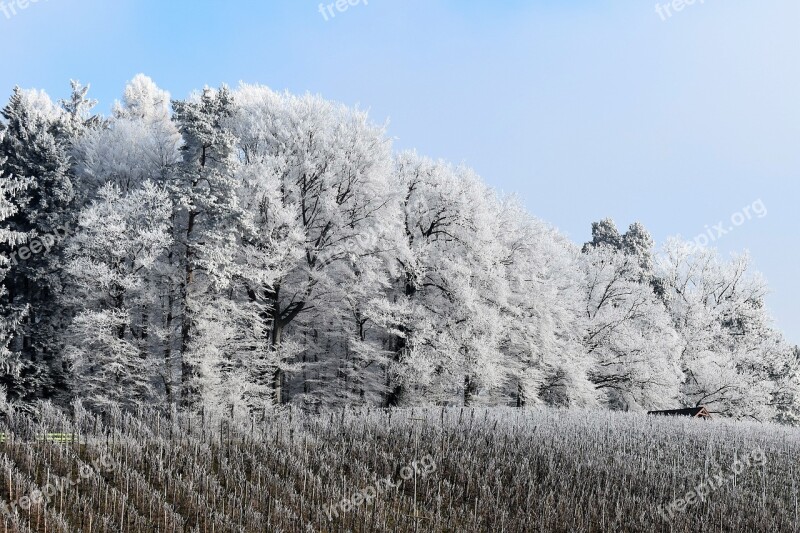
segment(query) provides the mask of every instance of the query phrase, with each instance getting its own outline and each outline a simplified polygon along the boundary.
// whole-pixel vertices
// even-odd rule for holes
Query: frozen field
[[[155,415],[108,417],[107,424],[82,412],[76,424],[52,410],[42,415],[39,423],[19,415],[6,426],[1,450],[5,531],[245,532],[279,531],[795,531],[798,524],[796,466],[800,441],[797,431],[777,426],[662,418],[605,412],[437,409],[332,413],[313,417],[294,413],[236,426],[180,416],[173,424]]]

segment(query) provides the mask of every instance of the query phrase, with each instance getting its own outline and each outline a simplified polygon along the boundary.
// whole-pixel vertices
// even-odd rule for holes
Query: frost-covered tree
[[[91,114],[93,109],[97,104],[97,100],[88,98],[89,85],[82,85],[78,80],[71,80],[71,93],[69,99],[62,99],[59,102],[66,114],[62,122],[67,131],[67,136],[74,140],[80,138],[84,133],[98,128],[103,124],[100,116]]]
[[[277,93],[265,87],[243,85],[234,95],[239,113],[231,123],[239,143],[239,159],[251,177],[255,171],[261,180],[272,180],[272,191],[267,194],[262,183],[259,197],[265,200],[255,207],[256,232],[250,231],[251,244],[258,250],[277,249],[276,277],[251,284],[249,292],[253,301],[265,309],[264,322],[270,333],[269,344],[276,364],[272,377],[275,403],[286,401],[284,390],[287,369],[300,370],[287,364],[300,363],[303,370],[289,380],[300,400],[315,402],[325,399],[346,401],[353,391],[359,397],[363,372],[371,365],[357,354],[367,340],[363,331],[370,321],[353,299],[352,287],[377,280],[375,270],[385,224],[393,219],[386,213],[393,199],[393,186],[390,178],[390,145],[381,128],[370,123],[366,114],[310,95],[299,96]]]
[[[495,400],[507,378],[508,367],[500,348],[504,335],[501,315],[506,296],[503,260],[504,250],[498,238],[498,220],[502,207],[496,196],[468,169],[431,161],[410,152],[397,157],[396,172],[403,191],[403,241],[396,258],[400,271],[394,285],[392,301],[396,307],[397,321],[391,326],[396,338],[392,347],[394,361],[390,374],[392,389],[387,400],[388,405],[434,402],[470,404]]]
[[[165,186],[170,185],[182,159],[180,149],[182,138],[170,114],[168,93],[159,88],[150,78],[139,74],[126,87],[122,102],[116,102],[113,116],[101,122],[88,120],[95,127],[87,127],[74,144],[73,151],[80,195],[83,202],[87,202],[109,183],[118,188],[121,194],[137,190],[147,181]],[[150,278],[147,285],[153,294],[149,299],[158,305],[144,313],[150,322],[149,348],[163,359],[163,390],[167,404],[176,402],[179,394],[180,348],[176,343],[179,336],[178,323],[180,315],[178,289],[184,272],[179,265],[180,252],[174,244],[146,273]],[[64,107],[72,113],[81,116],[80,122],[86,122],[86,104],[84,90],[74,87],[72,100]],[[170,217],[170,226],[174,239],[176,230],[175,224],[183,220],[176,214]],[[177,213],[175,189],[169,188],[170,197],[173,201],[173,208]]]
[[[585,253],[591,249],[600,246],[608,246],[614,249],[623,250],[623,238],[612,219],[607,218],[597,222],[592,222],[592,240],[584,244],[583,251]]]
[[[781,390],[790,368],[787,360],[790,352],[784,341],[772,328],[771,319],[765,310],[764,299],[767,292],[766,284],[760,276],[749,272],[750,264],[747,254],[727,261],[721,260],[714,249],[696,249],[674,238],[666,244],[659,262],[659,275],[666,289],[666,301],[681,343],[681,365],[685,378],[681,390],[681,401],[686,405],[708,405],[709,410],[729,417],[767,419],[775,415],[776,403],[783,403]]]
[[[643,276],[649,276],[653,268],[653,256],[654,240],[650,234],[641,223],[635,222],[629,226],[628,231],[623,235],[622,242],[622,248],[625,254],[638,258],[640,267],[642,268]]]
[[[232,166],[234,139],[225,124],[235,113],[232,94],[225,86],[218,90],[207,88],[200,94],[186,101],[174,101],[175,121],[182,136],[182,161],[170,179],[170,188],[175,208],[173,216],[175,247],[170,258],[171,263],[177,267],[179,277],[174,297],[179,319],[177,339],[181,361],[181,402],[186,406],[195,405],[199,398],[196,388],[198,354],[192,351],[203,346],[198,319],[205,306],[214,306],[215,290],[214,281],[204,264],[219,264],[215,259],[229,257],[229,248],[235,244],[234,222],[237,216]],[[139,89],[132,91],[132,98],[141,93]]]
[[[515,201],[506,201],[501,214],[498,238],[503,244],[505,252],[502,262],[505,272],[508,295],[504,302],[502,318],[506,325],[502,351],[507,355],[509,367],[513,369],[510,395],[517,406],[533,406],[541,404],[564,406],[584,406],[596,404],[598,395],[594,385],[589,379],[593,358],[583,347],[583,333],[585,326],[585,300],[584,279],[577,247],[552,228],[532,217]]]
[[[28,369],[25,361],[19,359],[19,354],[8,349],[13,336],[19,332],[21,321],[27,312],[27,306],[12,303],[9,298],[8,289],[4,281],[11,264],[10,254],[16,252],[20,244],[27,243],[29,235],[9,228],[5,221],[17,213],[18,208],[13,199],[31,185],[31,179],[22,179],[5,173],[5,158],[0,158],[0,250],[0,282],[4,283],[0,287],[0,371],[2,378],[0,385],[3,389],[3,395],[10,393],[14,397],[25,397],[27,387],[32,385],[24,379]],[[0,145],[5,133],[0,130]]]
[[[585,312],[588,319],[588,327],[585,339],[586,348],[595,360],[591,375],[593,382],[605,395],[607,405],[613,409],[638,410],[652,408],[667,407],[675,401],[681,377],[678,361],[679,349],[678,340],[666,309],[648,284],[640,282],[645,274],[636,256],[617,251],[613,246],[601,245],[585,251],[585,259],[587,295]]]
[[[61,334],[68,318],[65,309],[57,302],[62,285],[59,254],[60,240],[69,229],[75,216],[73,208],[74,194],[68,151],[71,139],[65,133],[65,112],[54,104],[44,92],[26,91],[16,88],[7,104],[0,113],[5,134],[0,146],[0,157],[6,158],[3,172],[18,179],[28,180],[28,186],[14,189],[12,194],[6,193],[15,210],[5,221],[10,231],[27,235],[29,243],[21,246],[16,250],[6,250],[10,263],[4,282],[9,303],[19,308],[26,307],[28,311],[20,324],[19,334],[10,345],[33,374],[26,387],[28,400],[39,397],[59,399],[66,390],[63,363],[59,356],[61,349]]]
[[[115,405],[131,407],[143,403],[163,404],[158,391],[163,391],[169,370],[151,348],[151,336],[161,334],[150,329],[150,313],[159,311],[159,305],[150,286],[148,272],[161,260],[171,246],[170,221],[172,206],[165,188],[146,181],[140,188],[123,194],[115,184],[108,183],[99,191],[97,200],[81,212],[76,233],[70,240],[66,254],[70,304],[79,309],[67,333],[66,355],[72,366],[73,390],[89,404],[103,408]]]
[[[777,373],[774,377],[779,386],[774,397],[774,403],[777,410],[777,414],[775,420],[781,423],[797,426],[800,425],[800,347],[796,346],[787,350],[787,354],[782,368],[777,368]]]
[[[150,78],[138,74],[127,86],[122,103],[116,102],[113,116],[100,127],[92,128],[76,142],[75,153],[77,171],[83,187],[87,189],[83,194],[88,198],[108,182],[115,184],[124,192],[139,187],[144,181],[165,182],[181,160],[181,137],[176,126],[171,119],[169,105],[169,94],[158,88]],[[70,108],[83,105],[71,103]]]
[[[601,246],[607,246],[627,255],[637,257],[643,272],[643,276],[647,276],[651,273],[653,266],[653,252],[654,242],[651,235],[639,221],[630,225],[628,231],[624,234],[620,234],[613,219],[607,218],[592,224],[592,240],[586,243],[583,248],[584,253]]]

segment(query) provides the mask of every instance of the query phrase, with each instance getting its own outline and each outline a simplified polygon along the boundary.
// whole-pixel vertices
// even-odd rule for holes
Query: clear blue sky
[[[91,83],[105,113],[135,73],[144,72],[178,98],[206,84],[257,82],[296,92],[309,91],[370,110],[375,121],[389,120],[397,148],[415,148],[428,155],[471,165],[498,190],[517,193],[533,213],[559,227],[579,243],[587,239],[591,221],[610,215],[622,227],[640,219],[660,243],[670,235],[694,236],[730,217],[760,199],[767,208],[767,217],[750,219],[715,243],[725,253],[748,249],[773,290],[768,302],[778,322],[793,342],[800,343],[798,201],[800,186],[800,4],[795,0],[699,0],[662,21],[652,1],[504,0],[363,0],[327,21],[319,11],[320,0],[273,0],[247,2],[152,0],[40,0],[8,18],[1,12],[0,96],[4,100],[15,84],[45,89],[54,97],[65,97],[70,77]]]

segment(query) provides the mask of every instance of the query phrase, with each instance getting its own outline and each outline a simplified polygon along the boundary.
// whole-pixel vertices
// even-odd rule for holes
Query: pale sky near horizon
[[[473,166],[489,184],[505,193],[515,193],[534,214],[558,227],[578,243],[588,240],[591,222],[609,216],[622,228],[640,220],[660,243],[673,234],[690,239],[723,221],[726,230],[748,210],[753,216],[713,242],[724,254],[747,250],[770,284],[769,306],[779,326],[793,343],[800,343],[800,283],[796,280],[800,255],[796,204],[800,187],[800,11],[798,0],[700,0],[667,17],[664,1],[619,0],[595,1],[361,0],[342,12],[316,0],[273,0],[248,2],[139,0],[40,0],[21,9],[18,0],[0,0],[0,35],[5,46],[0,61],[0,101],[5,101],[14,86],[45,89],[54,99],[67,96],[70,78],[89,83],[105,114],[131,77],[142,71],[178,99],[206,85],[259,83],[300,93],[308,91],[369,110],[375,122],[387,121],[397,149],[414,148],[427,155]],[[753,204],[765,206],[766,216],[758,217]]]

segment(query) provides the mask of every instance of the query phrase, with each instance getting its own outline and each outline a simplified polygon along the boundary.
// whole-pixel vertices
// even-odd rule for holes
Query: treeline
[[[408,153],[395,154],[384,129],[370,122],[366,114],[310,95],[294,96],[258,86],[206,89],[185,100],[174,100],[142,74],[130,82],[110,117],[95,115],[85,87],[73,81],[71,97],[55,105],[45,93],[16,89],[3,109],[0,130],[0,336],[3,400],[23,406],[42,399],[64,404],[77,397],[94,409],[143,405],[243,415],[290,403],[312,410],[339,405],[438,405],[595,406],[631,410],[704,404],[726,417],[797,421],[800,354],[774,328],[763,303],[767,285],[749,270],[746,255],[723,261],[715,252],[672,239],[657,253],[645,228],[635,223],[622,235],[609,219],[593,224],[592,239],[581,248],[527,212],[512,198],[499,197],[470,170]]]

